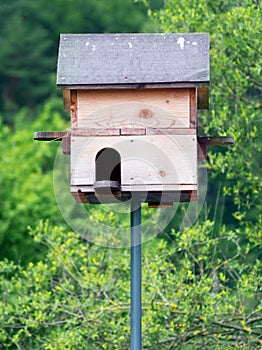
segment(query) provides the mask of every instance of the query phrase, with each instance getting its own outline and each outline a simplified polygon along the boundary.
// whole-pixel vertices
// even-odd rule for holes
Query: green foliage
[[[32,6],[32,2],[24,0],[14,0],[10,1],[2,1],[0,7],[1,24],[2,34],[0,40],[1,49],[0,56],[1,63],[0,72],[0,85],[3,92],[1,99],[1,111],[5,106],[5,110],[9,111],[7,116],[9,123],[14,108],[18,105],[31,105],[36,102],[39,102],[39,98],[47,96],[49,92],[50,80],[49,75],[53,70],[52,68],[55,63],[54,57],[50,57],[47,52],[50,48],[50,40],[48,31],[40,20],[40,14],[35,5]]]
[[[158,23],[164,32],[210,32],[211,47],[210,54],[211,66],[210,107],[209,111],[201,114],[200,128],[206,133],[212,135],[233,135],[235,142],[234,146],[219,152],[218,148],[209,151],[209,160],[208,165],[212,177],[223,183],[223,194],[227,196],[225,204],[227,215],[231,214],[229,221],[245,226],[243,233],[250,225],[255,226],[261,221],[262,200],[261,191],[261,152],[262,148],[260,123],[261,119],[261,88],[262,84],[261,75],[262,64],[261,57],[261,3],[257,1],[231,1],[227,2],[219,1],[187,1],[167,0],[162,10],[151,14],[152,18]],[[215,201],[214,194],[212,194],[211,203]],[[257,240],[257,244],[261,244],[261,240]]]
[[[0,288],[2,297],[0,304],[0,321],[2,325],[0,332],[0,340],[5,348],[18,349],[129,349],[129,251],[125,249],[118,250],[101,248],[87,243],[77,234],[41,223],[37,229],[31,232],[35,240],[48,246],[48,253],[45,259],[35,264],[31,262],[24,269],[6,261],[1,262]],[[237,349],[258,349],[262,340],[260,315],[261,309],[261,263],[257,262],[245,271],[238,265],[237,258],[240,253],[235,235],[222,233],[218,238],[211,238],[212,224],[208,222],[205,226],[198,226],[182,234],[175,234],[175,242],[170,246],[164,240],[154,240],[143,246],[143,349],[150,349]],[[218,260],[214,254],[221,242],[235,246],[236,254],[232,256],[225,254]],[[229,279],[235,279],[235,288],[230,288]]]
[[[36,259],[39,252],[39,248],[32,244],[32,240],[27,236],[27,228],[29,225],[36,226],[41,218],[48,218],[54,223],[62,223],[63,220],[56,205],[53,189],[53,165],[58,145],[57,143],[39,143],[33,140],[33,131],[44,128],[58,130],[65,129],[65,124],[55,106],[58,103],[53,100],[46,103],[36,122],[31,124],[27,119],[28,111],[26,110],[21,111],[17,118],[16,125],[13,129],[1,123],[0,130],[1,155],[0,162],[0,166],[2,170],[0,174],[0,193],[2,205],[0,215],[0,255],[18,261],[27,261],[32,259]]]
[[[41,0],[36,1],[26,0],[2,0],[0,5],[1,33],[0,44],[1,48],[0,57],[1,64],[0,69],[0,89],[2,90],[0,111],[4,111],[4,121],[10,124],[14,121],[14,113],[22,106],[29,106],[33,109],[51,95],[55,88],[52,77],[55,73],[56,68],[57,50],[60,33],[92,33],[115,32],[137,32],[141,30],[147,20],[146,9],[142,4],[136,4],[131,0],[102,0],[98,1],[84,0],[55,0],[51,1]]]
[[[0,77],[4,115],[0,126],[1,158],[0,191],[2,206],[0,214],[0,255],[23,263],[21,265],[7,260],[0,261],[0,349],[129,349],[129,293],[130,281],[129,250],[102,248],[88,242],[79,234],[63,230],[64,222],[57,207],[53,193],[53,166],[58,144],[33,142],[33,130],[65,130],[70,125],[62,119],[61,97],[57,100],[53,94],[39,110],[37,118],[33,115],[31,107],[55,90],[54,73],[58,34],[62,32],[87,32],[140,31],[145,21],[142,8],[131,5],[131,1],[107,0],[96,2],[79,0],[53,1],[8,0],[1,3],[0,10],[3,26]],[[209,150],[208,168],[212,181],[209,185],[208,203],[203,222],[181,233],[175,230],[170,222],[168,229],[168,240],[155,239],[143,245],[143,349],[184,349],[188,350],[207,349],[260,349],[262,344],[261,265],[260,255],[262,238],[261,161],[261,77],[261,1],[166,0],[161,10],[161,1],[144,1],[155,24],[166,32],[209,32],[211,39],[211,83],[210,110],[200,114],[200,129],[211,135],[233,135],[236,143],[231,148]],[[100,225],[128,228],[130,215],[115,215],[111,210],[95,206],[86,206],[89,212],[88,229],[92,235],[102,236]],[[143,208],[143,221],[148,220],[155,229],[158,224],[158,217],[151,218],[151,211]],[[51,226],[41,222],[38,228],[27,234],[27,226],[36,227],[40,219],[50,218]],[[31,106],[14,114],[12,109],[22,105]],[[117,241],[119,237],[108,236],[111,241]]]

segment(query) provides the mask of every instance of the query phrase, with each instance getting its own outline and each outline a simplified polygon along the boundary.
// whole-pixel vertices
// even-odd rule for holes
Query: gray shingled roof
[[[60,39],[57,75],[57,86],[62,88],[85,87],[101,87],[105,85],[119,86],[122,85],[139,84],[143,85],[158,84],[193,83],[209,83],[209,34],[61,34]]]

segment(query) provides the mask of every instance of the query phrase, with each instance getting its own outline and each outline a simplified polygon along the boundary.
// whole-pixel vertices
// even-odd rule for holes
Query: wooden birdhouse
[[[209,34],[63,34],[60,38],[57,77],[57,87],[63,89],[65,109],[71,112],[71,133],[55,134],[63,139],[65,152],[71,154],[71,191],[77,201],[95,203],[114,202],[118,200],[125,201],[133,197],[152,206],[165,205],[172,205],[174,201],[188,201],[197,199],[198,185],[197,167],[198,159],[197,110],[208,108],[209,58]],[[202,140],[200,146],[204,149],[209,140]]]

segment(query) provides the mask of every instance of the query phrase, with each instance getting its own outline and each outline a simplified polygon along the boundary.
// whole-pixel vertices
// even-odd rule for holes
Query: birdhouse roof
[[[61,34],[60,39],[57,73],[57,87],[72,89],[85,89],[145,87],[189,86],[206,85],[209,81],[209,34],[191,33],[193,34]]]

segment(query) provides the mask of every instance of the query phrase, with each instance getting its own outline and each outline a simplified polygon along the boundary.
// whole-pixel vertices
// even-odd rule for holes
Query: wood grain
[[[197,143],[195,135],[159,135],[155,136],[133,136],[107,137],[103,138],[99,137],[82,137],[72,136],[71,153],[71,185],[93,185],[95,181],[95,161],[97,153],[103,148],[109,147],[118,151],[121,157],[121,186],[129,186],[129,190],[133,187],[140,188],[140,192],[149,185],[163,190],[167,186],[178,186],[182,185],[191,190],[196,189],[189,186],[197,186]]]
[[[120,134],[120,129],[105,129],[91,128],[87,128],[79,129],[81,128],[76,128],[71,130],[71,134],[74,136],[90,137],[91,136],[95,137],[102,136],[119,136]]]
[[[152,89],[144,90],[140,89],[134,90],[79,90],[77,93],[77,103],[78,127],[97,128],[153,128],[184,128],[189,127],[190,103],[190,89]]]

